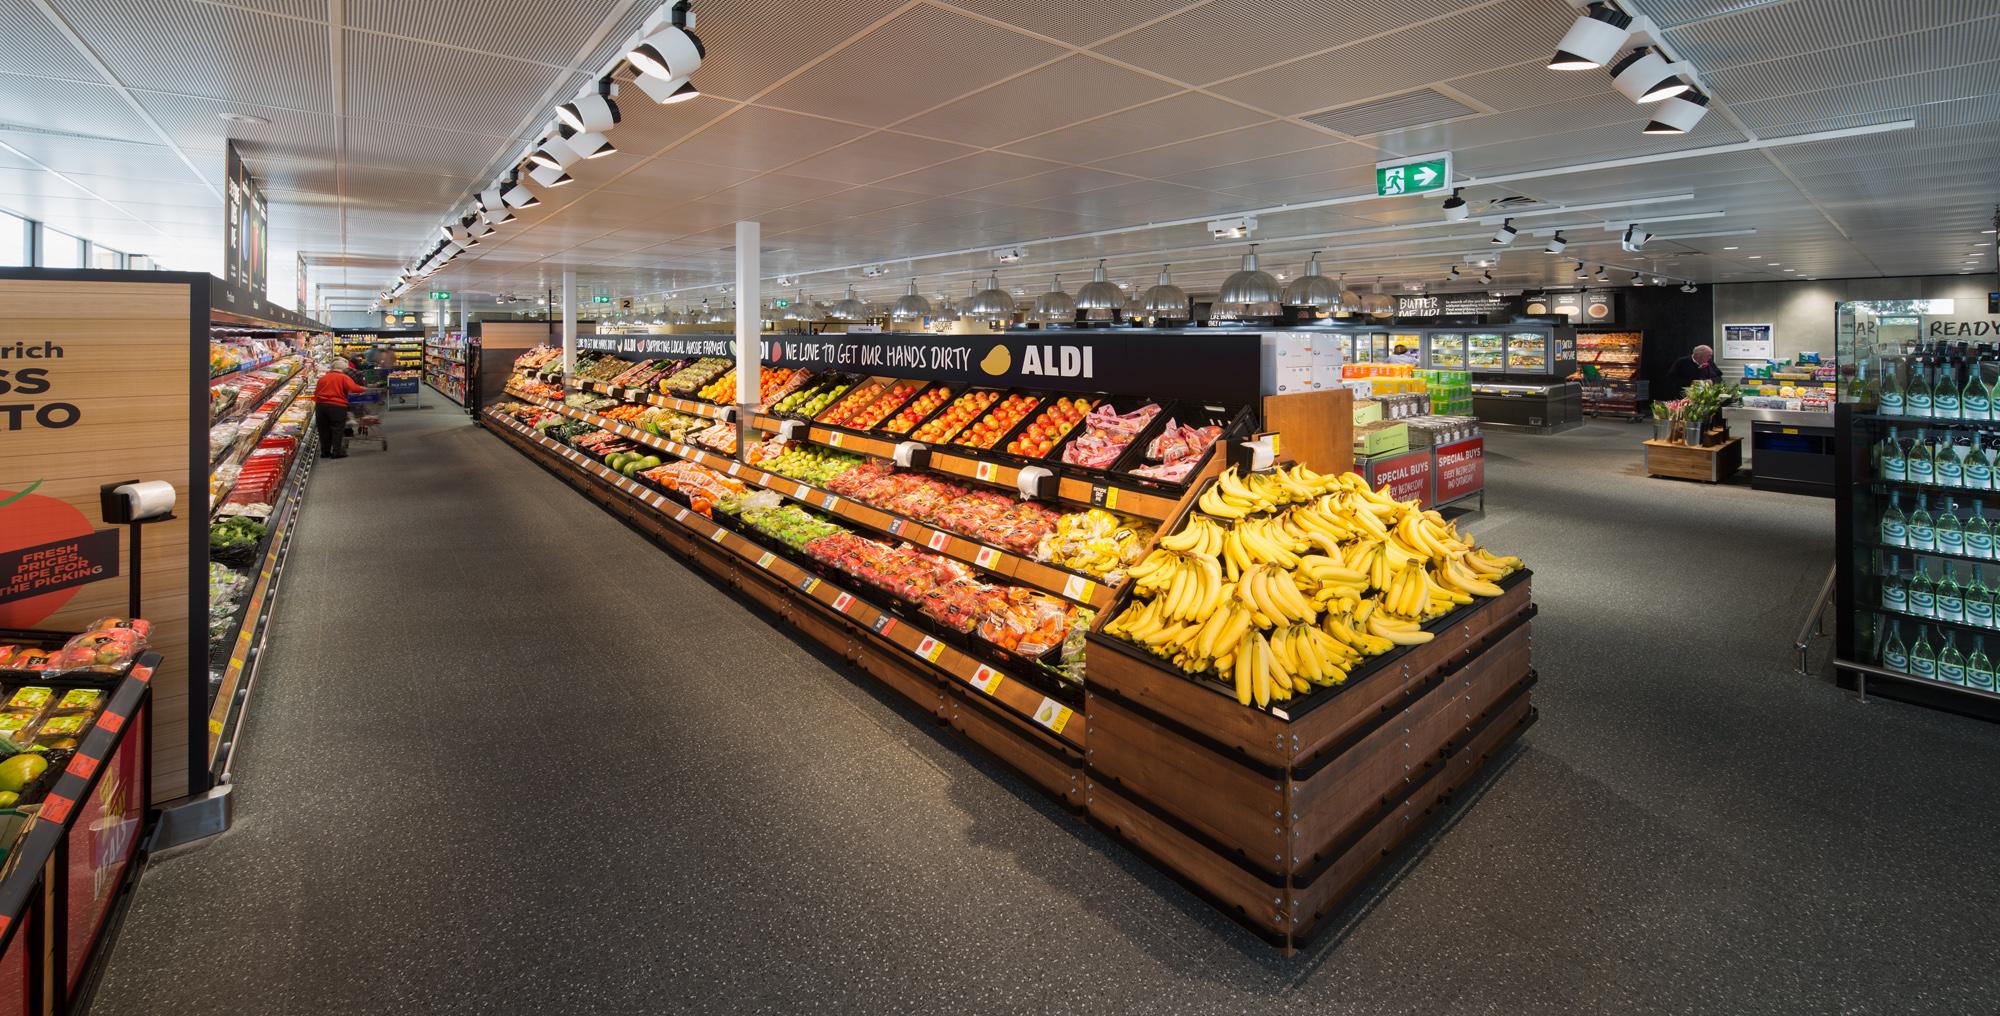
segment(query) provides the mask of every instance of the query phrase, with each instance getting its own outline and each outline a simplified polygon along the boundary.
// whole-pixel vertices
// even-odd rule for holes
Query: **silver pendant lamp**
[[[997,273],[989,276],[985,289],[976,293],[965,312],[967,316],[990,321],[1011,322],[1015,311],[1015,301],[1013,295],[999,286]]]
[[[960,313],[956,302],[945,293],[940,292],[938,297],[931,302],[932,311],[931,316],[935,322],[950,322],[958,320]]]
[[[897,300],[891,308],[890,317],[897,321],[920,321],[933,313],[930,302],[918,293],[916,280],[912,278],[909,283],[906,294]]]
[[[1381,281],[1378,276],[1371,293],[1364,302],[1366,312],[1371,316],[1377,318],[1385,318],[1393,316],[1396,307],[1395,300],[1382,292]]]
[[[1050,290],[1037,298],[1034,305],[1034,318],[1045,325],[1069,324],[1074,323],[1077,311],[1077,301],[1061,288],[1060,275],[1056,275]]]
[[[1340,277],[1338,285],[1340,290],[1335,312],[1339,315],[1348,316],[1363,313],[1362,299],[1359,293],[1346,285],[1344,273]]]
[[[847,285],[843,299],[828,309],[828,315],[833,320],[843,322],[859,322],[867,319],[868,309],[866,304],[857,299],[853,285]]]
[[[1286,288],[1282,302],[1287,306],[1313,309],[1319,311],[1331,311],[1341,302],[1339,288],[1333,281],[1322,274],[1318,254],[1316,250],[1311,255],[1301,276],[1296,279]]]
[[[1122,309],[1126,300],[1126,292],[1116,283],[1108,281],[1103,259],[1095,267],[1092,281],[1081,287],[1075,298],[1075,307],[1086,312],[1104,312],[1103,316],[1108,316],[1109,312]]]
[[[1225,279],[1217,298],[1217,303],[1239,309],[1244,314],[1250,316],[1276,316],[1283,293],[1275,277],[1258,269],[1256,247],[1253,243],[1243,260],[1241,269]]]
[[[1143,294],[1141,302],[1146,315],[1159,320],[1186,320],[1190,315],[1189,297],[1186,292],[1172,283],[1168,265],[1163,265],[1156,284]]]
[[[812,303],[809,294],[795,291],[794,297],[790,304],[785,308],[780,316],[781,320],[788,323],[805,323],[815,320],[811,312]]]

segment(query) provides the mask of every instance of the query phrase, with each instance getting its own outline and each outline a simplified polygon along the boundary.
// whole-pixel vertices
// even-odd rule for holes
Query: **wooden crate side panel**
[[[1245,869],[1214,852],[1100,782],[1086,782],[1086,811],[1092,821],[1204,896],[1225,912],[1269,935],[1282,936],[1290,932],[1292,924],[1286,905],[1286,890],[1261,881]]]
[[[1080,809],[1084,802],[1082,758],[1012,714],[983,699],[978,693],[951,687],[945,692],[947,720],[963,736],[1051,794],[1062,799],[1072,807]]]
[[[1108,692],[1132,704],[1200,733],[1266,767],[1283,768],[1290,759],[1288,724],[1268,714],[1239,706],[1232,697],[1216,694],[1181,675],[1108,646],[1093,644],[1089,650],[1088,683],[1094,692]]]
[[[1283,779],[1253,771],[1107,700],[1089,702],[1092,722],[1086,757],[1096,776],[1118,787],[1123,794],[1143,799],[1225,846],[1237,848],[1240,861],[1277,874],[1287,870],[1281,857],[1285,848]]]

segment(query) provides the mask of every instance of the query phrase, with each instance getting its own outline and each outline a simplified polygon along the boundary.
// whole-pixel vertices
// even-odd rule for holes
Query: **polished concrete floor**
[[[146,874],[96,1002],[98,1015],[199,1013],[1942,1013],[1992,1012],[2000,981],[1991,946],[1999,908],[2000,728],[1847,692],[1790,670],[1792,634],[1831,557],[1832,506],[1821,500],[1647,479],[1637,470],[1639,427],[1600,423],[1557,437],[1490,435],[1488,514],[1474,528],[1536,569],[1539,721],[1447,821],[1382,876],[1307,955],[1284,959],[1120,847],[685,569],[492,437],[437,411],[391,417],[391,451],[362,450],[318,470],[236,770],[238,824],[218,840],[159,859]]]

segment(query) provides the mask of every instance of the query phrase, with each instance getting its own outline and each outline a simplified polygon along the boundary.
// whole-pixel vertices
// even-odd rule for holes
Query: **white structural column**
[[[562,276],[562,360],[565,378],[574,377],[577,344],[576,289],[574,271],[565,270]]]
[[[761,225],[755,221],[738,221],[735,226],[736,308],[735,334],[736,344],[737,382],[736,402],[739,406],[739,417],[747,417],[750,405],[757,403],[760,389],[761,333],[761,291],[759,281],[761,269]]]
[[[469,299],[461,297],[460,301],[459,324],[458,330],[462,341],[469,340],[470,308]]]

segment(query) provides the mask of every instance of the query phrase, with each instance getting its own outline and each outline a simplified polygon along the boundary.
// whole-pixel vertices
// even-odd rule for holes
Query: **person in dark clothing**
[[[314,391],[315,419],[323,455],[329,459],[346,457],[345,430],[349,412],[349,397],[363,393],[364,389],[349,374],[332,369],[321,376]]]
[[[1723,375],[1714,362],[1714,350],[1706,344],[1694,347],[1690,354],[1677,360],[1669,370],[1668,380],[1671,391],[1666,397],[1670,400],[1680,398],[1688,384],[1698,380],[1720,381]]]

